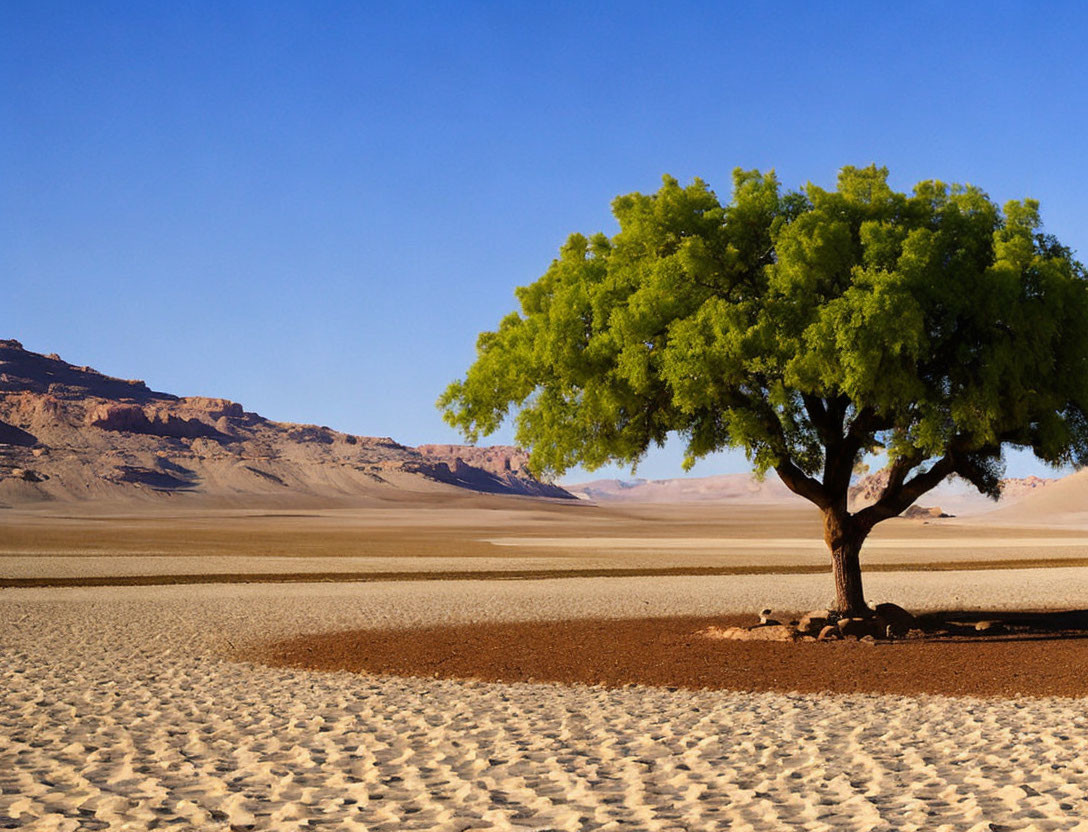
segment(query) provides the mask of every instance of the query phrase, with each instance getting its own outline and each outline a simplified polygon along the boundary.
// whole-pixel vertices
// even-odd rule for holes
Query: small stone
[[[34,483],[43,481],[46,477],[30,469],[16,468],[11,469],[11,475],[15,478]]]
[[[836,640],[840,638],[839,630],[835,625],[825,625],[820,631],[817,640],[821,641],[832,640]]]
[[[817,633],[825,626],[830,623],[830,611],[826,610],[815,610],[804,614],[799,621],[797,627],[800,632],[805,633]]]
[[[911,629],[917,627],[917,618],[907,610],[893,603],[880,603],[874,609],[874,613],[890,627],[894,635],[899,636],[905,635]]]
[[[846,636],[861,637],[867,635],[872,635],[873,631],[874,623],[871,619],[857,618],[852,618],[840,619],[837,623],[837,627],[841,635]]]

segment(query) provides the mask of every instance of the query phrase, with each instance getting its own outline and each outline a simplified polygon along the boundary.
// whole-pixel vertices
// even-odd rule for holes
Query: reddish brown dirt
[[[719,641],[697,635],[704,627],[752,624],[751,616],[472,624],[409,630],[361,630],[314,635],[271,644],[243,657],[274,665],[326,671],[348,671],[402,676],[589,684],[617,687],[630,684],[751,691],[969,695],[995,697],[1038,696],[1088,696],[1088,631],[1057,627],[1004,636],[961,636],[869,644],[849,641],[782,643]]]

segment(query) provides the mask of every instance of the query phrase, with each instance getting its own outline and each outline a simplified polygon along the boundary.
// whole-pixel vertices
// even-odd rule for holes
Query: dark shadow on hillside
[[[22,447],[31,447],[37,444],[38,440],[34,435],[22,429],[2,421],[0,421],[0,444],[12,445]]]
[[[156,491],[172,492],[192,490],[196,486],[198,481],[195,476],[183,478],[167,471],[151,469],[138,466],[124,465],[117,467],[109,474],[105,478],[114,483],[127,483],[140,485]]]
[[[483,493],[553,498],[576,501],[576,497],[559,486],[539,481],[527,476],[517,476],[513,471],[500,474],[458,461],[452,468],[446,461],[437,461],[416,466],[413,470],[437,481]]]

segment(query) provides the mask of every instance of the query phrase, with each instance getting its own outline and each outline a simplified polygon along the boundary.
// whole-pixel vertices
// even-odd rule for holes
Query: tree
[[[477,361],[438,400],[447,420],[473,440],[498,428],[514,408],[518,442],[529,448],[534,471],[557,474],[578,463],[591,470],[611,460],[635,466],[651,444],[661,445],[671,431],[686,439],[685,467],[721,448],[742,448],[760,476],[772,468],[789,488],[821,509],[833,566],[837,610],[848,615],[866,615],[859,557],[862,543],[876,523],[899,514],[951,474],[960,476],[994,499],[999,495],[1004,446],[1025,447],[1053,466],[1088,462],[1088,279],[1069,249],[1042,232],[1037,201],[1008,201],[1003,212],[977,187],[922,181],[909,196],[889,188],[886,168],[843,168],[834,192],[810,185],[784,193],[773,172],[734,171],[732,199],[724,205],[700,179],[685,187],[667,176],[657,193],[620,196],[611,205],[620,230],[614,237],[571,235],[541,279],[516,291],[522,308],[479,336]],[[875,503],[852,513],[846,503],[852,473],[865,455],[879,448],[888,455],[888,484]]]

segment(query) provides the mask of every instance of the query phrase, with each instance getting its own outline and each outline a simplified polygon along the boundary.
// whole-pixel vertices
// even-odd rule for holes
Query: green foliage
[[[1003,444],[1028,447],[1049,464],[1088,462],[1088,280],[1069,250],[1042,231],[1036,201],[1008,202],[1001,211],[979,188],[923,181],[908,195],[890,189],[885,168],[843,168],[834,192],[809,185],[799,192],[783,192],[773,173],[735,171],[732,199],[724,204],[700,179],[685,187],[667,176],[657,193],[620,196],[611,206],[621,229],[614,237],[572,235],[541,279],[516,291],[522,309],[479,337],[477,360],[438,400],[447,420],[473,440],[496,429],[515,410],[518,442],[531,449],[535,470],[559,474],[577,463],[592,469],[612,460],[635,466],[649,448],[675,430],[687,441],[687,464],[722,448],[743,448],[758,471],[797,472],[838,495],[866,449],[883,445],[905,471],[935,459],[991,494],[996,490]]]

